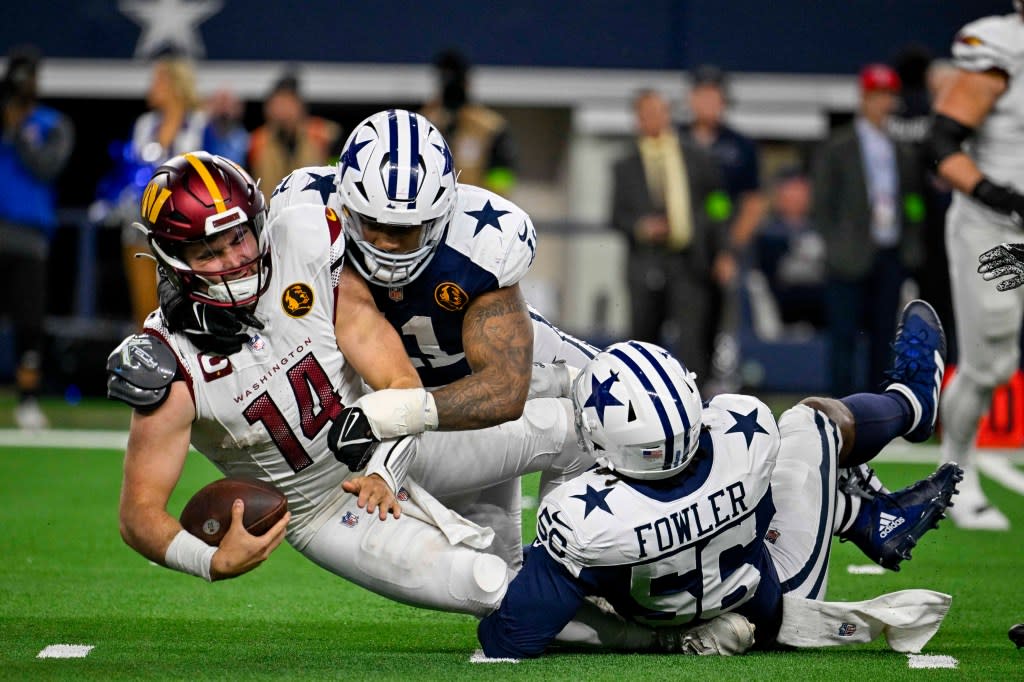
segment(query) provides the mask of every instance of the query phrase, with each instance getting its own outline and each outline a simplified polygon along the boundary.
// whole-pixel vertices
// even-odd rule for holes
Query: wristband
[[[178,533],[167,548],[164,559],[165,565],[169,568],[202,578],[208,582],[212,582],[211,571],[213,555],[217,552],[217,548],[209,545],[182,529]]]
[[[987,178],[983,177],[974,187],[970,193],[971,197],[992,209],[1004,214],[1012,214],[1024,206],[1024,197],[1008,187],[995,184]]]

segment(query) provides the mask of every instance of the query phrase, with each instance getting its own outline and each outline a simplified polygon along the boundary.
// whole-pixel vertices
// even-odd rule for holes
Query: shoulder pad
[[[150,334],[135,334],[126,338],[108,357],[106,368],[108,373],[107,392],[109,398],[123,401],[136,409],[156,409],[166,398],[177,371],[177,360],[172,350],[159,338]]]

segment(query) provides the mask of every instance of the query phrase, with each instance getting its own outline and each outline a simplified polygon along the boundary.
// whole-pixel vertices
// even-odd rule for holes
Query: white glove
[[[353,406],[361,408],[369,422],[373,434],[380,440],[436,430],[438,426],[438,418],[436,405],[433,395],[422,388],[411,389],[385,389],[368,394],[359,399]]]

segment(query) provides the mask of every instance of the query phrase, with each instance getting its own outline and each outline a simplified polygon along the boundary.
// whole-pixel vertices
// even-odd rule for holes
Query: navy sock
[[[857,393],[839,400],[850,409],[855,421],[855,431],[854,444],[849,456],[850,460],[855,463],[863,463],[873,458],[890,442],[906,433],[913,423],[913,411],[908,401],[901,394],[894,392],[882,393]]]

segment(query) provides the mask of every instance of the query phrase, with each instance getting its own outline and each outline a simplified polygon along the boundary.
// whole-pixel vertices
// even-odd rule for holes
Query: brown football
[[[285,495],[271,484],[251,478],[235,478],[229,477],[212,482],[195,493],[185,506],[180,516],[180,522],[185,530],[212,546],[218,546],[231,524],[231,507],[235,499],[241,499],[244,503],[243,521],[246,528],[252,535],[261,535],[271,528],[286,513],[288,505]]]

